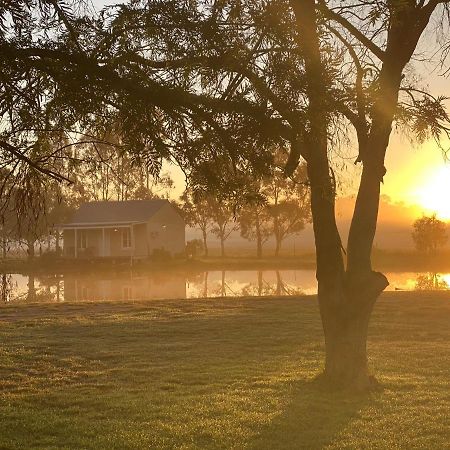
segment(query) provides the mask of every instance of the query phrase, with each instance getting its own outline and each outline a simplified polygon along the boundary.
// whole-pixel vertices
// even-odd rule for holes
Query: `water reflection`
[[[446,290],[450,289],[449,281],[450,277],[445,275],[441,275],[436,273],[428,273],[424,274],[418,276],[416,282],[416,290]]]
[[[10,274],[2,274],[1,276],[0,293],[0,297],[2,302],[5,303],[10,301],[11,299],[11,295],[13,291],[15,286],[13,276]]]
[[[175,273],[168,275],[167,273],[145,274],[128,273],[126,274],[116,274],[112,276],[105,275],[101,276],[91,275],[91,276],[67,275],[64,278],[64,299],[67,301],[98,301],[139,300],[144,300],[170,298],[186,298],[186,279],[183,274]]]
[[[180,271],[150,272],[121,272],[59,275],[55,274],[31,274],[27,275],[7,274],[0,274],[0,286],[1,304],[16,302],[106,301],[199,298],[250,296],[283,296],[309,294],[315,294],[317,289],[314,270],[252,271],[235,271],[184,272]],[[389,290],[439,290],[450,289],[450,274],[426,273],[387,273],[390,283]]]

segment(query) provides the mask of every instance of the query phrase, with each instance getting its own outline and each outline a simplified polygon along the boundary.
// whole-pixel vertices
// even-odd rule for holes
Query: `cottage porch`
[[[145,224],[133,223],[117,223],[113,224],[101,224],[77,225],[73,224],[62,227],[64,242],[64,256],[74,258],[107,257],[130,257],[136,255],[136,235],[143,227],[145,230]]]

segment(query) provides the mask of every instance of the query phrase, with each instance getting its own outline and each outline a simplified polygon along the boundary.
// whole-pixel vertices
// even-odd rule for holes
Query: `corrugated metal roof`
[[[108,224],[134,222],[144,222],[148,220],[163,206],[170,203],[166,200],[160,199],[152,199],[150,200],[111,201],[90,202],[81,205],[74,215],[70,222],[63,225],[64,227],[82,224]]]

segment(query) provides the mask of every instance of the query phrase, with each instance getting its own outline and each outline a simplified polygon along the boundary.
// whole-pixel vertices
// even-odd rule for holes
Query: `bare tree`
[[[226,241],[234,231],[238,230],[239,226],[236,220],[234,208],[234,204],[228,199],[220,198],[222,199],[209,198],[208,201],[211,213],[211,218],[213,223],[211,231],[220,241],[221,257],[225,257],[225,243]]]
[[[205,257],[208,257],[208,247],[207,238],[212,226],[212,219],[210,205],[207,199],[203,196],[194,196],[190,190],[186,190],[181,197],[182,206],[181,208],[186,224],[194,228],[198,228],[202,234],[203,248]]]

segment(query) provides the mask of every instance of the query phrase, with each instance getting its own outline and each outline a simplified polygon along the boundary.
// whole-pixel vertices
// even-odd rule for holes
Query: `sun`
[[[443,220],[450,220],[450,166],[442,166],[433,171],[423,184],[416,189],[414,193],[418,203],[429,213],[436,213],[437,217]]]

